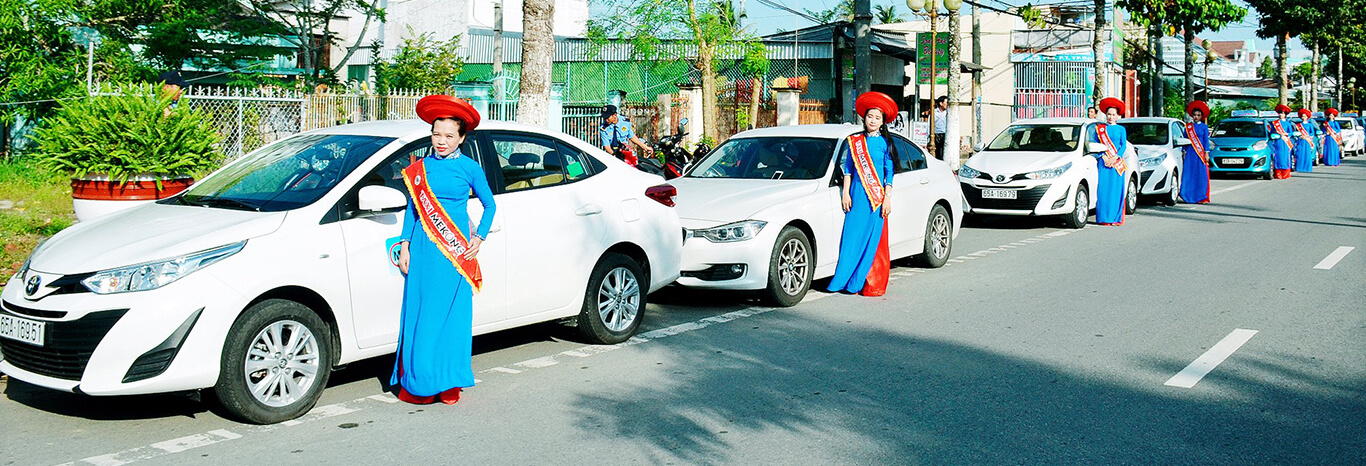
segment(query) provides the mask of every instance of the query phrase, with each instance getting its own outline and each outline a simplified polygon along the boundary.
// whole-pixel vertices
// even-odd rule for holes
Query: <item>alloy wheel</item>
[[[950,231],[949,220],[943,215],[936,215],[932,222],[931,229],[931,236],[932,253],[936,259],[940,259],[946,257],[949,251]]]
[[[777,265],[780,281],[780,285],[785,293],[789,295],[795,295],[801,292],[805,287],[808,274],[809,261],[806,248],[799,239],[794,238],[787,241],[783,246],[779,256],[779,261]]]
[[[316,381],[320,363],[318,341],[308,327],[294,320],[280,320],[272,323],[258,333],[253,340],[245,360],[244,375],[250,391],[257,401],[272,407],[283,407],[291,405],[304,398]]]
[[[642,295],[640,285],[634,274],[624,267],[617,267],[609,272],[604,278],[599,288],[597,304],[599,315],[606,328],[613,332],[620,332],[629,328],[636,319],[640,305]]]

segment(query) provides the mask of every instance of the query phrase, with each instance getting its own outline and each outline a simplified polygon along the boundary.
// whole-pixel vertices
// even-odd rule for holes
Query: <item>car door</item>
[[[486,131],[488,160],[498,165],[498,216],[503,218],[505,227],[502,235],[508,242],[508,277],[521,292],[508,294],[508,319],[540,320],[577,311],[585,292],[589,275],[606,246],[604,242],[612,219],[623,215],[624,191],[605,176],[596,176],[603,165],[582,152],[549,136],[520,131]]]
[[[379,212],[363,212],[358,209],[358,196],[361,188],[374,185],[385,186],[408,193],[401,173],[412,161],[430,154],[431,142],[421,139],[403,147],[370,172],[338,203],[336,215],[346,246],[346,265],[349,275],[352,316],[358,347],[366,348],[395,343],[398,337],[405,277],[397,269],[398,243],[404,220],[404,209]],[[506,282],[506,240],[492,234],[483,244],[478,258],[484,279],[482,290],[473,297],[473,325],[477,326],[501,320],[504,314]],[[473,143],[476,138],[470,136],[461,148],[462,154],[478,159],[477,145]],[[475,199],[470,199],[471,220],[477,222],[483,206]]]
[[[923,252],[926,225],[931,207],[936,200],[934,180],[923,152],[908,140],[898,135],[892,135],[899,159],[894,171],[893,187],[890,193],[893,208],[889,220],[890,229],[888,235],[891,254],[894,259]]]

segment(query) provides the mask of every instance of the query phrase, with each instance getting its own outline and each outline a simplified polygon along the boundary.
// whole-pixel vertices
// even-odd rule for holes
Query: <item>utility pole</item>
[[[1313,61],[1311,65],[1311,80],[1309,84],[1309,95],[1307,107],[1313,112],[1319,111],[1318,106],[1318,92],[1320,89],[1320,79],[1321,59],[1320,46],[1317,42],[1314,44]]]
[[[1165,91],[1166,91],[1164,74],[1166,65],[1164,58],[1164,52],[1165,48],[1163,40],[1164,36],[1164,32],[1161,25],[1154,25],[1153,29],[1154,41],[1154,76],[1151,86],[1153,93],[1153,116],[1158,117],[1165,117]]]
[[[855,87],[854,97],[861,95],[871,89],[871,71],[872,67],[870,54],[871,42],[870,22],[872,18],[871,13],[871,0],[855,0],[855,14],[854,18],[855,36]]]
[[[1103,51],[1108,45],[1104,38],[1107,0],[1094,0],[1095,15],[1092,48],[1094,63],[1094,86],[1092,92],[1092,101],[1090,105],[1094,106],[1105,97],[1105,74],[1106,68],[1104,60]],[[1083,110],[1082,115],[1086,115]]]
[[[503,0],[498,0],[494,5],[493,67],[493,83],[495,100],[499,101],[505,100],[504,89],[504,79],[502,79],[503,65],[503,35],[504,31],[503,20]]]
[[[1287,49],[1289,38],[1289,34],[1285,33],[1277,36],[1276,53],[1276,62],[1279,76],[1278,95],[1278,100],[1280,105],[1288,105],[1289,101],[1288,95],[1289,77],[1287,66]]]
[[[940,143],[944,145],[944,159],[955,172],[961,163],[961,127],[959,113],[959,98],[961,83],[961,17],[957,11],[950,11],[949,18],[949,52],[946,66],[948,107],[946,111],[946,125],[945,140]]]
[[[1184,56],[1185,72],[1183,102],[1188,103],[1194,99],[1194,70],[1193,66],[1194,54],[1194,34],[1192,28],[1185,26],[1183,31],[1183,35],[1185,50]]]
[[[981,78],[982,73],[979,68],[972,73],[972,95],[974,119],[974,129],[972,141],[975,148],[982,145],[982,105]],[[980,68],[982,64],[981,43],[981,20],[980,7],[972,5],[972,62]]]

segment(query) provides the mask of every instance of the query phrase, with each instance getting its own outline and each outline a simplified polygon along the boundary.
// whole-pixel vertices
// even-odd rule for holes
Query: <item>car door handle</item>
[[[602,212],[602,208],[595,204],[589,204],[582,207],[575,212],[575,215],[580,216],[586,216],[599,214]]]
[[[928,184],[932,181],[928,178],[921,178],[919,181],[919,183],[923,185]]]

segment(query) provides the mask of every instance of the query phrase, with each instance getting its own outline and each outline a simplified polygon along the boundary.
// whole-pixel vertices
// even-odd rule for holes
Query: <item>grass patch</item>
[[[70,178],[38,167],[23,158],[0,159],[0,246],[0,281],[0,285],[18,270],[31,252],[40,242],[75,223],[75,217],[72,205]]]

